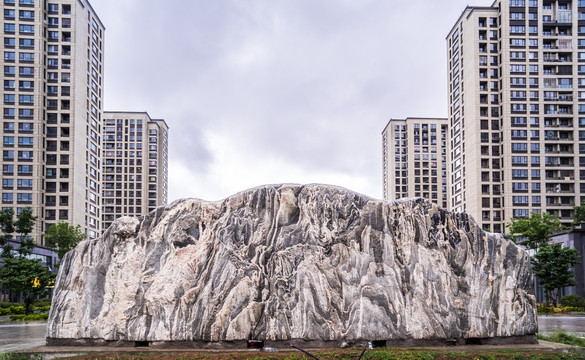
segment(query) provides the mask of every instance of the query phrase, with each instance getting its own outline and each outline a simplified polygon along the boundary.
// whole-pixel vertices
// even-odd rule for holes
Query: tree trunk
[[[32,299],[26,298],[25,296],[24,300],[25,310],[25,315],[29,315],[31,308],[32,303]]]
[[[545,289],[545,294],[546,302],[547,306],[550,306],[552,304],[552,300],[551,293],[550,289]]]

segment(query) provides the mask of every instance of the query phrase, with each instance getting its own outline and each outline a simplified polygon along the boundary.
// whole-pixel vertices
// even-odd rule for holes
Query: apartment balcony
[[[557,96],[546,96],[543,98],[545,102],[546,101],[563,102],[572,102],[573,100],[573,96],[571,95],[561,95]]]
[[[572,128],[573,126],[572,118],[545,118],[544,125],[545,128]]]
[[[544,140],[547,141],[571,142],[573,141],[573,136],[572,132],[565,131],[561,131],[547,130],[545,133]]]
[[[573,197],[564,199],[568,199],[566,200],[563,199],[565,198],[552,197],[547,196],[546,201],[546,206],[549,207],[563,207],[561,208],[569,207],[573,207],[575,206],[575,202]]]
[[[546,193],[549,194],[553,193],[558,194],[574,194],[574,191],[572,190],[562,190],[557,187],[547,187],[546,189]]]
[[[574,167],[574,164],[571,162],[566,163],[550,162],[545,162],[544,164],[546,168],[555,167]]]
[[[565,150],[560,150],[556,149],[546,150],[545,148],[545,154],[564,155],[572,155],[573,153],[573,151]]]
[[[573,215],[559,215],[557,216],[562,223],[563,221],[563,225],[568,226],[570,226],[572,223],[574,219]]]
[[[562,170],[558,169],[560,170],[546,170],[545,173],[545,179],[547,182],[550,181],[554,181],[555,183],[554,185],[565,182],[572,182],[575,180],[574,173],[572,170],[566,171],[568,170]]]
[[[566,51],[561,51],[557,52],[544,52],[543,55],[543,61],[546,62],[559,62],[563,63],[572,61],[572,54]]]
[[[545,115],[558,115],[565,116],[565,115],[569,116],[573,115],[573,113],[572,109],[558,109],[556,110],[547,110],[545,111]]]

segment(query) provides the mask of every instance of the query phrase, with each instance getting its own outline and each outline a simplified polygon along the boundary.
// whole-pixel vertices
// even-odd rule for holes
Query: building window
[[[527,209],[514,209],[513,212],[513,217],[516,218],[521,218],[528,217],[529,215],[529,210]]]
[[[34,68],[32,67],[28,67],[28,66],[26,67],[19,67],[19,75],[22,76],[29,77],[34,76]]]
[[[20,25],[19,26],[19,30],[20,34],[23,34],[30,35],[34,34],[34,25],[26,25],[22,24]]]
[[[528,157],[526,156],[512,156],[512,165],[515,166],[526,166],[528,163]]]
[[[9,23],[4,25],[4,32],[7,33],[11,34],[15,33],[15,24],[11,24]]]
[[[34,114],[34,110],[32,109],[19,109],[19,119],[27,119],[32,118]]]
[[[18,137],[18,144],[21,146],[32,146],[33,144],[33,137]]]
[[[516,192],[528,192],[528,183],[525,182],[517,183],[516,182],[512,184],[513,186],[513,191]]]
[[[517,179],[523,179],[528,178],[528,170],[522,169],[513,169],[512,172],[512,178]]]
[[[510,34],[523,34],[527,31],[525,31],[525,26],[519,25],[514,25],[510,26]]]
[[[13,194],[11,193],[3,193],[2,196],[2,202],[5,203],[13,203]]]
[[[20,10],[19,12],[19,16],[20,20],[34,20],[34,12],[29,10]]]
[[[15,18],[15,10],[13,9],[5,9],[4,12],[4,16],[5,20],[14,20]]]
[[[18,193],[17,196],[17,202],[20,203],[31,203],[33,198],[32,195],[32,193]]]

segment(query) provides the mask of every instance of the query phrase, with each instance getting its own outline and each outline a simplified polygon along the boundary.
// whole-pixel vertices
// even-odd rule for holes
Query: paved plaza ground
[[[172,349],[136,348],[135,347],[123,348],[101,347],[49,347],[45,346],[45,332],[46,322],[32,321],[26,323],[6,321],[8,317],[2,317],[0,320],[0,352],[10,352],[19,351],[63,354],[68,353],[107,352],[134,352],[138,351],[142,352],[146,351],[153,352],[165,352],[172,351]],[[569,333],[573,333],[581,336],[585,336],[585,315],[545,315],[539,317],[539,332],[544,334],[559,330],[563,330]],[[476,349],[479,347],[484,350],[513,348],[518,349],[531,349],[538,350],[555,349],[567,347],[566,345],[550,343],[541,341],[538,345],[471,345],[443,348],[437,347],[432,349],[443,350],[455,350]],[[180,351],[186,351],[186,349],[180,349]],[[293,351],[293,349],[286,349]]]

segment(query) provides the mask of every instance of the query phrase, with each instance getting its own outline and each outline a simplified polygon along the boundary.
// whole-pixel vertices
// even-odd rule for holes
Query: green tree
[[[2,252],[0,255],[3,258],[11,256],[13,248],[9,241],[13,238],[13,234],[15,230],[13,218],[14,218],[14,211],[11,207],[0,211],[0,230],[2,230],[2,234],[0,236],[0,245],[2,248]]]
[[[547,303],[553,301],[556,306],[562,287],[577,285],[574,279],[575,272],[571,270],[574,265],[579,263],[580,257],[580,253],[575,249],[563,247],[561,243],[555,243],[542,246],[536,255],[534,255],[531,259],[533,273],[538,277],[539,283],[544,289]],[[553,290],[557,290],[555,295],[553,299]]]
[[[17,217],[16,221],[14,221],[14,227],[16,233],[20,234],[20,246],[18,250],[20,257],[23,257],[32,254],[35,244],[34,240],[28,236],[32,231],[37,217],[33,216],[32,208],[24,208]]]
[[[16,257],[12,258],[4,258],[4,263],[2,269],[0,269],[0,282],[10,290],[14,294],[21,295],[25,306],[25,314],[29,314],[33,303],[36,298],[48,296],[48,285],[55,280],[55,273],[51,272],[49,268],[41,264],[40,259],[31,259],[24,257]]]
[[[5,209],[0,212],[0,228],[3,232],[0,236],[0,244],[2,248],[1,256],[3,261],[2,267],[0,270],[0,283],[14,295],[20,296],[24,301],[26,315],[30,312],[31,305],[37,297],[46,295],[48,291],[46,288],[50,281],[54,281],[55,275],[45,266],[40,263],[40,259],[33,259],[29,258],[33,251],[35,246],[34,241],[28,236],[32,231],[36,218],[29,207],[22,210],[14,221],[14,209]],[[10,242],[15,232],[20,235],[20,246],[15,251]]]
[[[548,213],[532,213],[530,217],[526,218],[514,218],[506,225],[510,232],[509,236],[516,242],[524,246],[529,249],[535,250],[536,254],[532,256],[531,260],[533,273],[538,279],[540,284],[545,291],[545,297],[547,302],[553,301],[557,302],[556,296],[553,300],[553,291],[558,289],[557,296],[563,287],[575,285],[574,277],[574,273],[571,269],[579,260],[580,256],[579,252],[574,249],[563,247],[561,243],[550,244],[552,236],[566,230],[557,217]]]
[[[51,248],[57,252],[60,261],[66,253],[74,248],[77,244],[85,239],[85,234],[79,225],[75,227],[64,221],[59,221],[58,223],[51,225],[46,234],[45,235],[45,242],[47,247]]]
[[[574,216],[573,225],[578,226],[585,223],[585,202],[584,200],[581,206],[575,206],[574,209]]]
[[[0,246],[2,246],[2,252],[0,256],[4,258],[14,256],[13,252],[14,248],[10,243],[15,232],[20,235],[20,246],[16,251],[21,257],[26,256],[31,254],[35,245],[33,239],[28,236],[32,231],[37,218],[33,215],[31,208],[24,208],[14,221],[14,211],[11,207],[0,211],[0,228],[3,234],[0,237]]]
[[[509,228],[509,232],[508,236],[517,243],[524,246],[529,249],[538,250],[540,247],[549,243],[552,236],[558,233],[565,231],[566,229],[557,217],[549,213],[533,213],[527,218],[512,218],[506,226]]]

